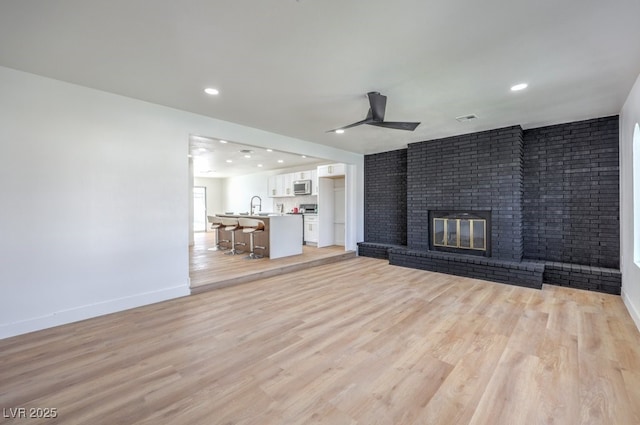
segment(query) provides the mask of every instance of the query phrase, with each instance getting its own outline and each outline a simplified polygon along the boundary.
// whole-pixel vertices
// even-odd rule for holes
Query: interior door
[[[207,225],[206,214],[207,216],[206,207],[206,187],[198,186],[194,186],[193,189],[193,232],[202,232],[206,231]]]

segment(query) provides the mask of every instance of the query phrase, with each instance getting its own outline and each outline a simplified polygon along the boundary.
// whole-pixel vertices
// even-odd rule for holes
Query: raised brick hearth
[[[457,275],[540,289],[543,283],[620,295],[621,283],[621,273],[618,269],[587,266],[567,263],[533,260],[527,260],[518,262],[512,261],[487,259],[482,257],[446,254],[435,252],[410,250],[405,246],[367,242],[360,242],[358,246],[358,255],[362,256],[389,260],[390,264],[394,265]]]
[[[365,241],[359,244],[359,255],[389,259],[392,264],[538,288],[543,282],[552,284],[619,294],[621,283],[619,267],[619,206],[618,117],[614,116],[527,130],[518,126],[411,144],[406,149],[365,156]],[[485,211],[490,213],[491,223],[487,229],[491,242],[490,256],[482,257],[435,251],[429,247],[429,211]]]
[[[535,262],[502,260],[477,256],[429,251],[419,251],[402,248],[390,248],[389,253],[389,264],[463,276],[528,287],[538,289],[542,288],[544,268],[543,264]]]

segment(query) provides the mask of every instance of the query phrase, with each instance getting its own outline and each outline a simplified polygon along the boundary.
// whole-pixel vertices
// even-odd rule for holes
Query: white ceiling
[[[640,71],[640,0],[482,0],[273,0],[209,1],[199,0],[5,0],[0,3],[0,65],[66,81],[355,152],[372,153],[405,147],[407,143],[518,124],[524,128],[617,114]],[[363,119],[369,109],[365,93],[376,90],[388,96],[386,121],[422,121],[414,133],[362,125],[339,135],[325,131]],[[461,124],[454,117],[475,113],[479,119]],[[510,85],[527,81],[529,89],[511,93]],[[221,94],[215,97],[203,94],[204,87],[217,87]]]
[[[237,143],[222,139],[191,135],[189,143],[189,153],[193,161],[194,177],[222,178],[259,173],[272,170],[287,170],[294,169],[307,170],[314,169],[317,165],[327,162],[320,159],[305,155],[299,155],[266,148]]]

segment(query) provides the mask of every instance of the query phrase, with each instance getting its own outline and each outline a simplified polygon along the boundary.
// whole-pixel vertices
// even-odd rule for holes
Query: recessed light
[[[224,140],[220,140],[220,143],[225,144],[229,143],[228,142]]]
[[[243,156],[245,157],[243,158],[247,158],[247,159],[251,158],[251,155],[247,154]]]
[[[282,163],[285,162],[281,159],[277,160],[278,163]]]
[[[521,84],[517,84],[511,87],[511,91],[518,91],[526,89],[528,86],[528,84],[526,83],[519,83]]]
[[[263,165],[261,164],[257,164],[257,167],[263,167]]]
[[[273,152],[273,150],[271,149],[266,149],[267,152]]]
[[[306,159],[308,157],[306,155],[302,155],[301,157]]]
[[[214,88],[207,88],[203,91],[206,93],[210,95],[218,95],[220,91]]]
[[[336,132],[334,133],[341,134],[342,134],[346,131],[342,129],[338,129],[334,131]]]
[[[232,163],[232,160],[231,159],[227,159],[226,162],[228,163]]]

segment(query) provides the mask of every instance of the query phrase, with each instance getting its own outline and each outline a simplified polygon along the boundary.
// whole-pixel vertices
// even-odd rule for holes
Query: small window
[[[634,262],[640,267],[640,125],[636,122],[633,135],[633,164],[632,168],[633,178],[633,212],[634,240],[633,244],[634,248]]]

